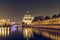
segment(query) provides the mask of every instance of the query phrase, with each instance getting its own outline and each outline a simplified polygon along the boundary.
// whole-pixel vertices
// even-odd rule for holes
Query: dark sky
[[[46,15],[50,16],[54,16],[52,15],[57,14],[60,12],[60,0],[3,0],[5,1],[0,0],[0,18],[10,18],[14,20],[22,20],[23,17],[27,10],[28,10],[31,15],[34,16],[48,16]]]

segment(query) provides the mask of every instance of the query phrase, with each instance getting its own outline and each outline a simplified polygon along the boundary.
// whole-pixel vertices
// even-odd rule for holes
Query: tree
[[[56,14],[51,17],[53,18],[57,18],[57,15]]]
[[[39,16],[39,19],[40,21],[43,20],[44,16]]]
[[[60,17],[60,13],[59,12],[58,17]]]
[[[41,20],[39,21],[43,20],[43,16],[36,16],[38,17],[34,17],[33,21],[36,21]]]
[[[38,21],[38,17],[34,17],[33,21]]]
[[[47,15],[44,19],[44,20],[49,19],[51,18],[48,16]]]

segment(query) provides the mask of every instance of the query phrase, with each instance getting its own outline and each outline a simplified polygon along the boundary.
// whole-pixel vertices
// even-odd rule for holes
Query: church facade
[[[26,24],[31,24],[32,20],[32,16],[30,15],[28,11],[27,12],[24,16],[23,18],[23,22]]]

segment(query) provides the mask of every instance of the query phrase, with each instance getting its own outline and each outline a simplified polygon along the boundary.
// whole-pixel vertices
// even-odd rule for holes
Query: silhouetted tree
[[[43,20],[43,16],[36,16],[38,17],[34,17],[33,21]]]
[[[43,16],[39,16],[39,19],[40,21],[43,20],[44,17]]]
[[[34,17],[33,21],[38,21],[38,17]]]
[[[53,18],[57,18],[57,15],[56,14],[51,17]]]
[[[48,16],[47,15],[44,19],[44,20],[49,19],[51,18]]]
[[[59,12],[58,17],[60,17],[60,13]]]

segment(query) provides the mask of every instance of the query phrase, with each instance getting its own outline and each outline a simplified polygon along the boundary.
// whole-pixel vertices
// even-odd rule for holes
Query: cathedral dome
[[[24,16],[23,18],[23,22],[29,24],[31,23],[31,18],[32,18],[28,11],[27,12]]]

